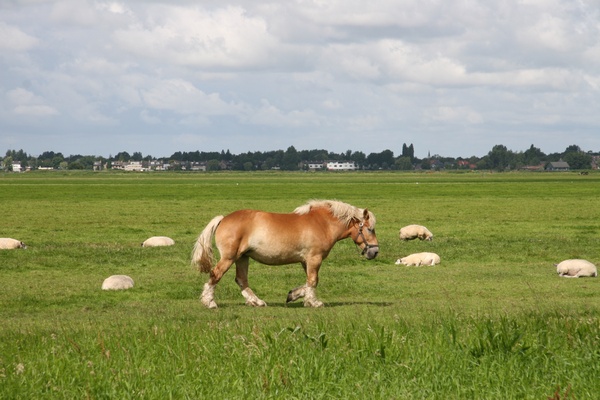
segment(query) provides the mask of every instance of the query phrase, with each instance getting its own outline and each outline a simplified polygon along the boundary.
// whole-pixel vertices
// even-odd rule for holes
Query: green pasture
[[[600,279],[559,279],[552,264],[570,258],[585,258],[600,266],[600,174],[552,173],[185,173],[39,172],[20,174],[0,174],[0,237],[14,237],[29,245],[26,250],[0,250],[0,399],[354,399],[595,399],[600,392]],[[285,305],[286,293],[306,280],[300,265],[274,267],[250,263],[250,286],[269,306],[265,308],[247,307],[234,280],[235,272],[230,270],[216,288],[217,310],[206,310],[198,299],[206,277],[190,267],[190,257],[195,238],[212,217],[246,207],[285,213],[313,198],[335,199],[372,210],[376,216],[380,253],[376,260],[366,261],[351,240],[339,241],[323,264],[317,294],[326,307],[307,310],[301,302]],[[397,258],[422,250],[439,253],[443,262],[436,267],[406,267],[393,264]],[[399,242],[398,229],[412,223],[425,224],[435,235],[434,242]],[[133,290],[108,292],[100,290],[103,279],[114,274],[127,274],[136,281]],[[140,248],[141,241],[153,235],[171,236],[177,245],[165,248]]]

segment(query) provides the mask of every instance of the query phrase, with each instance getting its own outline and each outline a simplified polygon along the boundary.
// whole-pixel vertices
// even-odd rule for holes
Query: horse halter
[[[364,237],[363,231],[364,223],[361,221],[359,224],[357,239],[361,236],[364,244],[364,246],[361,252],[361,255],[364,255],[369,249],[374,248],[379,246],[377,245],[373,245],[368,243],[365,236]]]

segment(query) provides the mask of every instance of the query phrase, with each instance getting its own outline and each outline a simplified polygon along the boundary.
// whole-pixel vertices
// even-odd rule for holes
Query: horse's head
[[[370,212],[366,209],[364,209],[362,219],[354,221],[354,229],[356,229],[356,234],[352,236],[353,240],[359,247],[362,250],[361,255],[365,255],[366,259],[373,259],[378,255],[379,249],[378,241],[375,232],[375,220],[371,216]]]

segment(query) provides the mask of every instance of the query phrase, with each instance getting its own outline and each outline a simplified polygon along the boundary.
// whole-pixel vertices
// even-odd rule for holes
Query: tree
[[[275,167],[276,165],[275,160],[271,157],[267,157],[262,164],[261,167],[262,170],[269,170]]]
[[[212,159],[207,162],[207,166],[206,167],[207,171],[217,171],[221,169],[220,165],[220,161],[216,159]]]
[[[493,168],[492,164],[490,160],[490,156],[489,155],[485,155],[487,156],[482,157],[476,164],[477,169],[482,170],[488,169],[492,169]]]
[[[400,170],[412,170],[413,166],[410,157],[406,156],[403,156],[396,159],[395,164],[396,168]]]
[[[129,153],[125,151],[123,152],[119,152],[114,158],[115,160],[120,161],[129,161],[131,157]]]
[[[390,150],[385,150],[380,153],[371,153],[367,156],[366,160],[368,164],[369,164],[371,168],[377,168],[381,167],[394,165],[395,161],[393,152]]]
[[[58,169],[66,162],[64,159],[64,158],[61,153],[59,153],[54,157],[53,157],[51,161],[51,165],[54,169]]]
[[[69,163],[67,168],[70,170],[81,170],[85,169],[85,166],[78,160],[70,163]]]
[[[407,157],[410,159],[411,163],[414,161],[414,148],[412,142],[408,147],[405,142],[403,145],[402,152],[402,157]]]
[[[581,152],[570,152],[565,155],[563,160],[568,163],[571,169],[591,169],[592,156],[588,154]]]
[[[8,172],[12,171],[13,158],[9,155],[8,155],[3,159],[4,170]]]
[[[499,171],[503,171],[508,168],[513,157],[513,153],[508,150],[505,145],[495,145],[492,149],[488,154],[490,165],[490,169],[495,169]]]
[[[563,152],[563,156],[569,153],[578,153],[582,152],[581,148],[577,145],[571,145],[566,148],[564,154]]]
[[[362,168],[364,165],[366,161],[366,156],[364,152],[360,151],[356,151],[352,153],[350,160],[355,162],[358,168]]]
[[[299,164],[300,160],[297,152],[294,146],[290,146],[286,151],[283,157],[283,161],[281,165],[281,169],[286,170],[293,171],[299,169]]]
[[[534,147],[533,143],[529,149],[524,152],[523,155],[523,162],[527,165],[539,165],[543,159],[544,159],[545,155],[539,148]]]
[[[7,158],[8,156],[12,157],[13,162],[18,162],[23,163],[28,160],[29,157],[27,153],[23,152],[25,151],[21,149],[18,151],[12,150],[8,150],[6,153]]]

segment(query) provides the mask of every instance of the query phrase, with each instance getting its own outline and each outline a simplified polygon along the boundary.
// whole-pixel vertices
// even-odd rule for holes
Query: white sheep
[[[24,242],[15,239],[9,238],[0,238],[0,249],[16,249],[21,248],[26,249],[27,247]]]
[[[562,277],[572,278],[585,277],[597,277],[597,267],[592,263],[586,260],[580,259],[569,259],[561,262],[555,265],[557,269],[557,273]]]
[[[426,227],[419,225],[409,225],[400,229],[399,233],[400,239],[404,241],[413,240],[417,238],[421,240],[426,240],[430,241],[433,239],[433,235]]]
[[[164,236],[155,236],[149,238],[145,241],[142,243],[142,247],[150,247],[167,246],[171,246],[175,244],[174,240],[168,237]]]
[[[397,265],[403,264],[407,266],[435,265],[441,262],[440,256],[438,254],[429,252],[423,252],[411,254],[403,258],[397,260],[395,263]]]
[[[126,275],[112,275],[104,280],[102,286],[102,290],[122,290],[131,288],[134,286],[134,282],[132,278]]]

